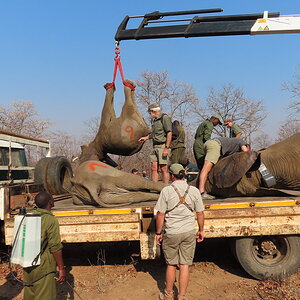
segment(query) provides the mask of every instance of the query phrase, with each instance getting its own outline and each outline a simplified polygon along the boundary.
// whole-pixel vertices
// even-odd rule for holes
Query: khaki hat
[[[157,103],[153,103],[148,106],[148,111],[152,110],[156,110],[155,111],[160,109],[160,105]]]
[[[222,117],[218,114],[214,114],[213,116],[212,114],[212,117],[217,118],[219,120],[219,124],[222,125],[223,121]]]
[[[169,168],[169,172],[172,174],[177,175],[179,174],[181,170],[185,170],[183,166],[181,164],[175,163],[176,164],[172,164]]]

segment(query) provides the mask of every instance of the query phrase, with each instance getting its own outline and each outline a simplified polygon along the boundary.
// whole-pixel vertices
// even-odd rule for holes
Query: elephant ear
[[[246,152],[239,152],[223,158],[218,161],[209,174],[209,182],[218,188],[227,188],[232,186],[238,182],[246,173],[251,167],[254,163],[258,157],[258,153],[253,151]]]

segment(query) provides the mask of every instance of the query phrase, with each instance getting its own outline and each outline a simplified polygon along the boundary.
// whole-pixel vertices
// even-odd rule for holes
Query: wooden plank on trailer
[[[279,215],[259,216],[253,217],[249,216],[245,217],[240,216],[228,218],[225,215],[224,218],[213,218],[205,219],[205,235],[207,238],[222,237],[233,237],[248,236],[271,235],[285,235],[292,234],[290,235],[300,234],[300,214],[296,215]]]

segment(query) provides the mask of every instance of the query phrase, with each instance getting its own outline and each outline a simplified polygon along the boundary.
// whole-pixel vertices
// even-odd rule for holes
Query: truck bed
[[[56,197],[55,206],[52,211],[57,217],[59,222],[62,240],[67,243],[125,241],[141,241],[141,247],[145,247],[145,252],[142,248],[142,253],[147,253],[142,257],[152,257],[154,252],[149,250],[156,247],[154,243],[155,229],[155,210],[154,212],[155,201],[141,203],[130,205],[111,208],[104,208],[85,205],[81,206],[74,205],[70,196],[66,195],[64,196]],[[298,191],[296,196],[282,197],[256,197],[228,198],[204,201],[205,209],[205,238],[226,237],[257,236],[264,235],[291,235],[300,234],[300,194]],[[11,244],[13,235],[13,218],[5,219],[5,236],[6,244]],[[196,220],[194,225],[197,226]]]
[[[203,202],[206,210],[211,209],[239,208],[258,207],[283,206],[295,204],[298,201],[300,205],[300,191],[292,191],[292,195],[284,197],[281,196],[277,197],[240,197],[224,198],[220,198],[213,200],[204,200]],[[55,215],[59,215],[59,212],[64,211],[74,212],[79,211],[87,210],[91,212],[96,210],[107,211],[122,209],[134,209],[144,207],[154,208],[156,201],[148,201],[137,203],[130,204],[125,206],[117,206],[110,208],[97,207],[92,205],[74,205],[72,201],[71,195],[64,195],[62,196],[54,196],[55,202],[55,206],[52,210]]]

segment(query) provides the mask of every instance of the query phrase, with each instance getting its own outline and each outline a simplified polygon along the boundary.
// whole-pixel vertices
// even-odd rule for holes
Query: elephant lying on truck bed
[[[74,178],[72,180],[72,185],[71,192],[74,204],[79,205],[83,205],[85,204],[106,207],[111,207],[119,205],[127,205],[133,203],[148,201],[154,201],[158,199],[159,193],[165,184],[158,182],[154,182],[136,175],[121,171],[102,162],[96,161],[87,161],[83,163],[76,169]]]
[[[236,153],[232,155],[219,160],[210,173],[205,187],[207,192],[217,196],[225,197],[248,196],[279,196],[284,194],[279,189],[300,190],[300,133],[298,133],[285,140],[275,144],[257,153],[253,151]],[[263,183],[261,174],[258,170],[261,162],[265,165],[270,172],[276,179],[276,185],[271,189],[265,188]]]

